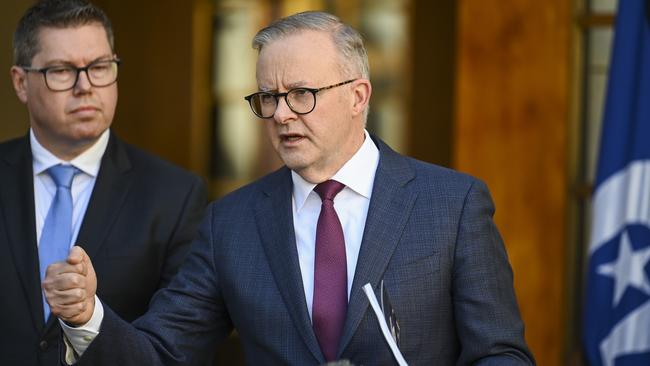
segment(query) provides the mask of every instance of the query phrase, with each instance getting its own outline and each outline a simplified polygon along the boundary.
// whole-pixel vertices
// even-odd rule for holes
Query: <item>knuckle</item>
[[[70,282],[73,287],[77,288],[81,287],[81,278],[78,276],[71,276],[70,278]]]
[[[51,264],[46,267],[46,269],[45,274],[46,278],[51,276],[54,275],[55,265],[53,264]]]
[[[85,290],[81,289],[82,288],[77,288],[76,290],[75,288],[74,294],[77,299],[82,300],[85,298]]]

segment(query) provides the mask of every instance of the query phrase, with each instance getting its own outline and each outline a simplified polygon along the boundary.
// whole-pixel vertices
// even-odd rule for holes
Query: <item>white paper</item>
[[[395,358],[400,366],[408,366],[395,341],[392,336],[388,326],[385,320],[384,315],[381,310],[378,302],[370,283],[368,283],[362,287],[364,291],[376,316],[383,334],[390,347],[393,354]]]

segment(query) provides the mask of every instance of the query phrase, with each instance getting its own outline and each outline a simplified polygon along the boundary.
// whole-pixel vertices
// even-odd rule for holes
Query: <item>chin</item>
[[[107,128],[95,128],[93,129],[81,129],[75,132],[72,137],[74,140],[81,141],[92,141],[98,139]]]
[[[292,157],[281,156],[281,159],[288,168],[294,171],[298,172],[305,169],[309,166],[304,160],[292,158]]]
[[[284,164],[290,169],[297,172],[303,169],[304,167],[304,165],[300,164],[295,164],[297,163],[287,160],[285,160],[283,159]]]

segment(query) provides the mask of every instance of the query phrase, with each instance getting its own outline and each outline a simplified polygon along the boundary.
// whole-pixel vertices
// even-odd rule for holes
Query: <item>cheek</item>
[[[111,125],[113,121],[115,114],[117,103],[117,91],[114,85],[111,89],[97,89],[95,96],[92,99],[99,105],[102,110],[101,119],[96,120],[103,126],[106,127]],[[79,101],[73,101],[76,105]]]
[[[332,119],[332,113],[327,115],[314,115],[318,118],[313,118],[310,122],[305,124],[315,139],[318,145],[326,147],[331,145],[331,142],[336,141],[343,132],[339,126],[337,126],[335,120]]]
[[[265,121],[264,122],[264,128],[267,135],[272,144],[275,146],[279,140],[279,138],[275,130],[275,122],[272,120],[267,120]]]
[[[63,115],[64,114],[66,99],[60,95],[54,93],[50,93],[46,95],[42,93],[30,96],[27,102],[31,114],[40,115],[49,119],[52,119]]]
[[[115,110],[117,103],[118,96],[116,83],[109,88],[101,91],[100,97],[103,107],[107,114],[113,114]]]
[[[105,105],[105,109],[106,117],[111,122],[114,116],[117,103],[117,95],[114,95],[113,97],[108,100],[107,105]]]

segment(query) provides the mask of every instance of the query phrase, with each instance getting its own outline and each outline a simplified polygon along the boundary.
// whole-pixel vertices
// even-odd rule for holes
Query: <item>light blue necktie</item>
[[[71,185],[74,177],[80,170],[70,165],[56,165],[46,171],[56,184],[56,192],[46,217],[41,235],[39,247],[39,260],[41,283],[45,277],[45,273],[47,268],[50,264],[64,260],[68,254],[72,237],[72,216],[73,208],[71,190]],[[50,309],[43,294],[43,305],[45,320],[46,323],[50,314]]]

